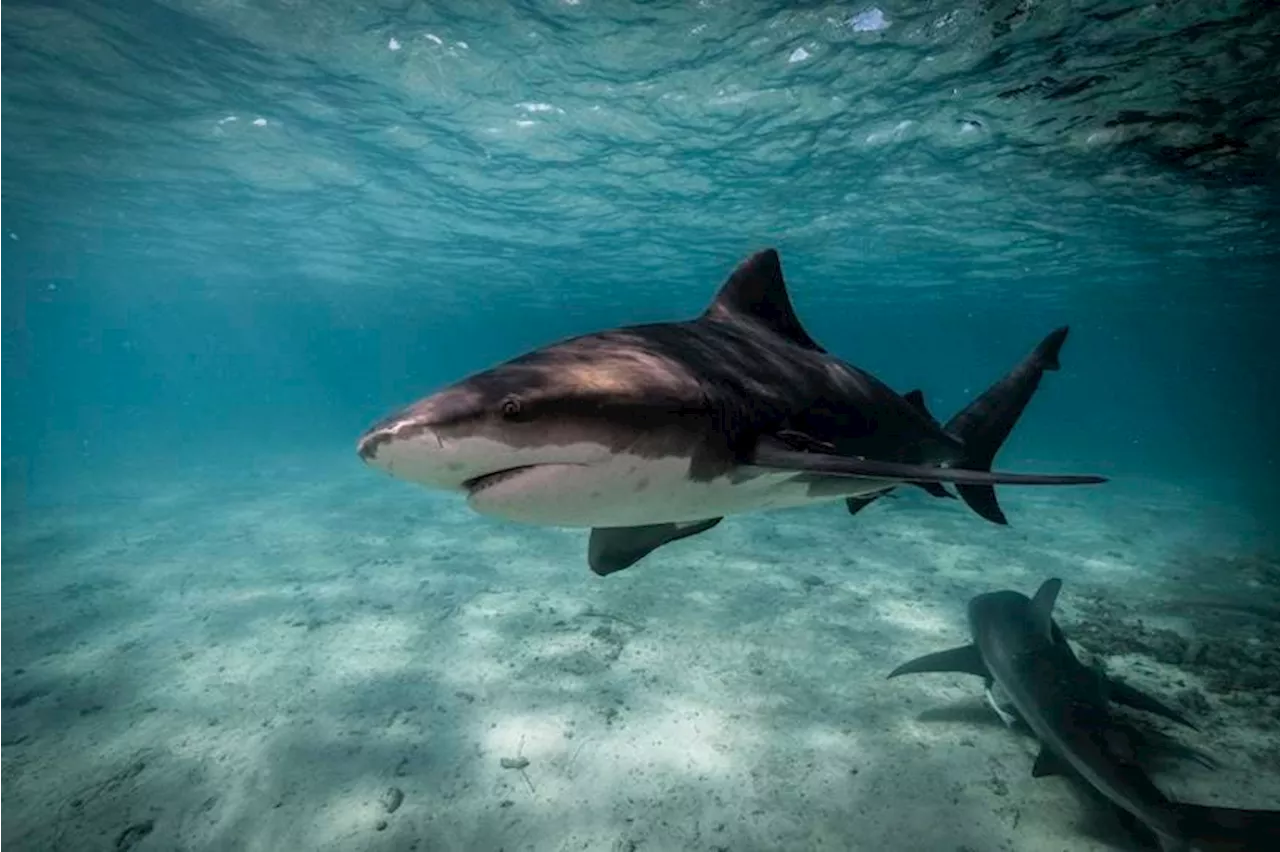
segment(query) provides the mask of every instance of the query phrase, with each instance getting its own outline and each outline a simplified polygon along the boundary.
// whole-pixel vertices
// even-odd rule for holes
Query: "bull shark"
[[[974,596],[967,607],[971,644],[921,657],[896,668],[888,677],[924,672],[960,672],[982,676],[988,685],[988,699],[1007,722],[1011,719],[999,707],[996,690],[1042,744],[1031,773],[1036,777],[1057,774],[1076,777],[1153,834],[1163,850],[1188,850],[1193,848],[1273,850],[1280,846],[1280,812],[1213,807],[1176,802],[1165,796],[1133,757],[1136,730],[1110,715],[1109,702],[1120,703],[1192,726],[1186,718],[1156,699],[1084,665],[1077,658],[1051,614],[1062,583],[1057,577],[1043,583],[1032,599],[1011,589]]]
[[[851,513],[905,483],[948,497],[942,483],[951,483],[979,516],[1005,524],[993,485],[1073,485],[1105,482],[1102,476],[991,472],[993,459],[1047,371],[1056,370],[1067,327],[1051,332],[1016,368],[943,425],[929,414],[918,391],[902,396],[872,375],[827,353],[803,328],[792,305],[775,249],[753,253],[735,269],[705,312],[693,319],[618,328],[567,339],[524,354],[448,386],[374,424],[358,441],[357,452],[366,463],[396,477],[436,489],[461,493],[477,513],[538,525],[589,528],[588,565],[601,576],[625,569],[664,544],[708,531],[727,515],[845,499]]]

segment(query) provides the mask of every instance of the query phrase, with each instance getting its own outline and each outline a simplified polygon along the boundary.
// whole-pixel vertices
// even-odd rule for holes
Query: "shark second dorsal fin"
[[[938,422],[927,407],[924,396],[923,391],[919,389],[913,389],[904,394],[903,397],[911,406],[934,422]]]
[[[796,314],[790,300],[782,273],[779,255],[775,249],[765,249],[750,256],[735,269],[703,316],[707,319],[725,319],[748,317],[797,345],[820,352],[824,351],[805,331]]]
[[[1052,615],[1055,602],[1062,585],[1062,581],[1056,577],[1045,581],[1036,592],[1031,604],[1031,611],[1037,627],[1041,634],[1052,642],[1055,638],[1054,626]]]

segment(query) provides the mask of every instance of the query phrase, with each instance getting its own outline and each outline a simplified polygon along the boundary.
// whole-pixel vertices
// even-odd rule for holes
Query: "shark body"
[[[358,441],[358,454],[370,465],[424,486],[463,493],[476,512],[527,523],[592,529],[588,557],[593,572],[607,574],[626,568],[659,546],[712,528],[726,515],[844,499],[852,512],[896,487],[908,483],[948,497],[942,483],[952,483],[975,512],[997,523],[1005,522],[994,493],[994,484],[1057,485],[1102,483],[1103,477],[990,472],[992,460],[1047,370],[1056,370],[1066,328],[1051,333],[1027,358],[944,426],[928,413],[918,392],[901,395],[865,371],[834,357],[808,335],[794,312],[775,250],[753,254],[735,270],[708,309],[695,319],[626,327],[576,337],[537,349],[451,385],[373,425]]]

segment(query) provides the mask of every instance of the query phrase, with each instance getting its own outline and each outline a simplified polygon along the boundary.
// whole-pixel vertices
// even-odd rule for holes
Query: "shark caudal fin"
[[[1011,371],[971,402],[945,424],[945,430],[965,444],[965,455],[957,467],[974,470],[989,471],[997,453],[1011,432],[1039,385],[1044,372],[1059,370],[1059,352],[1068,334],[1068,327],[1064,326],[1052,332],[1025,358]],[[1006,524],[1007,520],[998,503],[993,485],[983,484],[958,484],[959,496],[978,514],[993,523]]]

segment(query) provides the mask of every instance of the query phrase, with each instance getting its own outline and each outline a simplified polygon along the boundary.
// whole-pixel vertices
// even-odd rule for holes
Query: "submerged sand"
[[[1156,777],[1169,794],[1206,803],[1280,808],[1280,621],[1275,617],[1280,568],[1228,509],[1161,482],[1113,483],[1104,489],[1007,490],[1010,529],[985,524],[958,505],[905,492],[850,519],[840,505],[738,517],[607,579],[587,572],[584,533],[507,525],[473,515],[462,502],[379,477],[353,463],[325,472],[288,465],[246,481],[138,485],[135,492],[5,515],[3,543],[3,840],[5,849],[468,850],[1096,850],[1128,847],[1112,821],[1062,778],[1032,779],[1033,741],[1004,727],[984,705],[978,680],[950,674],[884,679],[899,662],[965,641],[964,606],[971,595],[1003,587],[1031,592],[1049,575],[1065,579],[1058,618],[1070,636],[1134,683],[1165,697],[1200,723],[1201,733],[1163,728],[1220,761],[1218,770],[1171,760]]]

